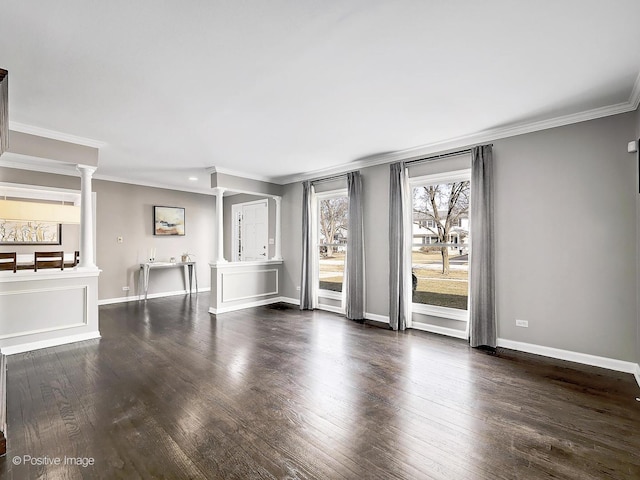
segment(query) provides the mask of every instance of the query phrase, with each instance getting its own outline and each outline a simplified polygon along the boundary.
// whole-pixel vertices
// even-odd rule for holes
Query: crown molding
[[[625,102],[544,120],[490,129],[475,133],[452,138],[399,151],[375,155],[337,166],[288,176],[279,177],[272,179],[272,183],[286,184],[318,178],[318,177],[335,175],[368,167],[400,161],[408,161],[434,154],[445,153],[449,150],[472,146],[496,140],[573,124],[637,110],[640,99],[640,75],[639,75],[629,100]]]
[[[140,186],[154,188],[177,191],[191,193],[214,196],[214,193],[212,189],[201,188],[167,184],[161,182],[157,182],[135,179],[121,177],[97,173],[92,176],[92,180],[99,180]]]
[[[639,107],[640,103],[640,73],[636,79],[636,80],[629,99],[629,104],[633,107],[632,110],[636,110]]]
[[[274,179],[278,177],[271,177],[248,173],[216,166],[213,166],[206,169],[206,172],[210,174],[217,173],[239,177],[263,182],[274,183]]]
[[[74,144],[100,149],[107,145],[106,143],[96,140],[77,136],[61,132],[55,131],[11,121],[9,123],[9,129],[18,132],[52,139]]]
[[[76,167],[76,164],[70,164],[59,162],[48,162],[40,158],[17,154],[10,152],[5,152],[0,160],[0,167],[14,168],[17,169],[70,176],[79,177],[80,174]]]

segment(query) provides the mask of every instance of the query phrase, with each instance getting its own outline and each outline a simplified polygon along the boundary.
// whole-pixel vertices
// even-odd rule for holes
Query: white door
[[[268,207],[267,200],[257,202],[242,205],[241,238],[241,261],[264,260],[268,259]]]

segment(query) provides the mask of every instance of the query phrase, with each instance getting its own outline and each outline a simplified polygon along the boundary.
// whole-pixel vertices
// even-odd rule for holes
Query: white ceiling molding
[[[5,152],[0,161],[0,167],[4,167],[47,173],[56,174],[79,177],[80,175],[76,168],[76,164],[71,164],[54,161],[45,160],[45,159],[18,154],[11,152]]]
[[[370,156],[364,159],[333,167],[295,175],[274,178],[269,181],[282,185],[327,176],[339,174],[364,168],[399,161],[408,161],[429,155],[444,153],[449,150],[476,145],[496,140],[596,119],[637,110],[640,99],[640,75],[638,75],[634,88],[628,101],[622,103],[540,121],[491,129],[476,133],[448,139],[399,151]]]
[[[633,107],[632,110],[636,110],[639,107],[640,103],[640,72],[637,77],[629,99],[629,104]]]
[[[194,187],[192,188],[177,185],[165,184],[161,182],[145,181],[115,176],[105,175],[100,174],[99,170],[91,177],[95,180],[100,180],[146,187],[193,193],[214,196],[212,189]]]
[[[9,129],[18,132],[52,139],[79,145],[100,149],[104,147],[107,143],[96,140],[77,136],[61,132],[46,129],[11,121],[9,123]]]
[[[262,176],[253,174],[230,169],[214,166],[206,169],[208,174],[218,173],[240,177],[253,180],[265,182],[274,183],[274,177]]]

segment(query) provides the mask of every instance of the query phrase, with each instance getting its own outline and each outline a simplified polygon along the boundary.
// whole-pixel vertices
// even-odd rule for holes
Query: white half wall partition
[[[271,260],[272,261],[211,263],[211,301],[209,312],[213,314],[219,314],[231,311],[273,303],[280,301],[282,266],[283,261]]]
[[[70,269],[66,270],[44,269],[37,272],[25,270],[16,272],[8,271],[0,271],[0,353],[7,355],[79,341],[100,338],[98,322],[98,284],[99,270]]]

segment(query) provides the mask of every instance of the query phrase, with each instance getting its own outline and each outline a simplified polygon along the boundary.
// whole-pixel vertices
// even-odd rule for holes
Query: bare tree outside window
[[[318,203],[318,231],[319,279],[319,290],[328,290],[336,292],[342,291],[348,231],[348,199],[344,194],[327,198],[320,199]]]
[[[343,196],[324,200],[321,200],[319,205],[320,217],[320,242],[326,246],[325,257],[333,257],[334,247],[346,241],[348,206],[348,198]]]
[[[448,183],[430,184],[413,187],[412,271],[414,290],[412,300],[416,303],[466,310],[468,306],[468,250],[470,237],[469,218],[470,181],[465,180]]]

